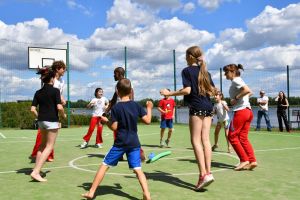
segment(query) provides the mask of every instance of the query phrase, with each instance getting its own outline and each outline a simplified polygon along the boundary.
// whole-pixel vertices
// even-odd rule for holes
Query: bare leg
[[[145,175],[141,169],[134,169],[134,171],[136,174],[138,179],[143,191],[143,200],[151,200],[150,193],[148,187],[147,180]]]
[[[210,173],[211,169],[211,160],[212,156],[211,145],[209,137],[210,130],[211,124],[211,117],[204,117],[202,126],[201,135],[201,141],[203,145],[204,149],[204,153],[205,163],[206,173]]]
[[[90,189],[87,193],[83,194],[82,193],[82,197],[89,198],[87,199],[92,199],[94,196],[94,194],[97,188],[102,181],[106,172],[109,168],[108,166],[102,164],[99,168],[94,178],[92,185]]]
[[[160,135],[160,139],[162,142],[164,135],[164,133],[165,129],[163,128],[161,128]]]
[[[230,143],[228,139],[229,130],[227,127],[226,129],[224,124],[224,126],[225,136],[227,142],[228,152],[229,153],[231,153],[231,148]]]
[[[213,150],[212,148],[213,152],[218,146],[219,133],[221,128],[221,123],[218,122],[215,129],[214,136],[214,141]]]
[[[42,182],[48,181],[40,176],[40,172],[42,167],[47,159],[49,155],[53,149],[56,139],[58,131],[58,129],[53,129],[51,130],[41,130],[42,138],[42,145],[40,146],[44,146],[45,141],[46,143],[46,145],[43,151],[39,150],[38,155],[37,153],[37,158],[35,166],[31,174],[31,177],[36,180]]]
[[[173,130],[174,129],[170,128],[169,128],[167,141],[168,139],[169,141],[172,135]]]
[[[160,135],[160,146],[161,148],[164,147],[165,144],[163,140],[165,128],[161,128]]]
[[[193,148],[195,157],[197,161],[200,176],[204,176],[207,172],[206,172],[204,156],[203,148],[201,138],[201,133],[203,121],[203,117],[201,118],[197,116],[190,116],[189,121],[190,131],[191,141]]]

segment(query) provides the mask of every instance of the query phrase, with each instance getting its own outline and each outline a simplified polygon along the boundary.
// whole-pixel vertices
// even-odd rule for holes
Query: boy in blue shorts
[[[143,191],[143,200],[149,200],[151,199],[146,177],[141,168],[141,162],[140,149],[141,147],[137,133],[137,126],[138,118],[141,118],[145,124],[150,124],[151,122],[153,104],[151,101],[147,101],[146,105],[147,109],[147,113],[144,108],[134,101],[130,100],[130,96],[132,91],[131,83],[129,79],[124,78],[119,81],[116,86],[117,90],[117,94],[121,99],[116,105],[112,107],[111,112],[111,119],[110,121],[105,117],[102,116],[102,122],[105,122],[110,129],[117,132],[115,141],[112,147],[107,154],[104,159],[102,164],[99,168],[96,174],[91,187],[89,191],[81,196],[90,199],[92,199],[96,190],[98,186],[102,181],[107,170],[111,167],[117,166],[119,159],[126,153],[128,164],[130,169],[133,169],[134,173],[136,174]]]

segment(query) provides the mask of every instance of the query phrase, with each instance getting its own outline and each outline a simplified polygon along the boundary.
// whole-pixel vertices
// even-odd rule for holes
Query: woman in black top
[[[283,130],[282,120],[284,121],[285,127],[288,133],[289,131],[290,133],[290,128],[288,122],[286,114],[286,109],[288,108],[289,104],[287,99],[283,91],[280,91],[278,95],[275,99],[276,102],[277,100],[277,115],[279,127],[280,132],[284,131]]]
[[[37,154],[35,166],[30,176],[35,180],[41,182],[47,181],[47,179],[41,178],[40,173],[41,169],[49,155],[53,149],[56,139],[58,132],[59,126],[59,122],[58,111],[65,119],[66,117],[63,107],[61,103],[60,93],[59,89],[53,87],[55,72],[50,68],[46,67],[39,70],[43,84],[44,84],[42,88],[35,93],[34,98],[32,102],[31,111],[38,119],[38,124],[41,131],[42,140],[42,144],[41,144]],[[39,109],[37,113],[37,105]]]

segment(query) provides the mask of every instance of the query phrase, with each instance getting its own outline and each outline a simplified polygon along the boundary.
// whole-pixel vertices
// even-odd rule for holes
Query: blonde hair
[[[215,93],[216,92],[214,87],[212,86],[210,76],[209,78],[209,73],[208,73],[206,64],[204,60],[203,51],[197,46],[191,46],[193,47],[189,47],[186,51],[186,55],[187,57],[190,56],[196,63],[200,68],[200,70],[198,76],[198,85],[199,95],[206,96],[206,95],[213,96]]]

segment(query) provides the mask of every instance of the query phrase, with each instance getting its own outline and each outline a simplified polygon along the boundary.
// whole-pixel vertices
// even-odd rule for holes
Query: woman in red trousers
[[[230,94],[232,108],[234,115],[230,125],[228,138],[232,146],[236,152],[240,160],[240,164],[234,169],[237,171],[247,169],[251,170],[258,166],[257,164],[253,148],[248,138],[249,131],[251,122],[253,119],[253,114],[249,100],[249,96],[253,93],[240,76],[240,70],[243,70],[243,66],[240,64],[230,64],[223,67],[223,71],[225,72],[226,79],[231,80],[231,85],[229,91],[229,96]]]

